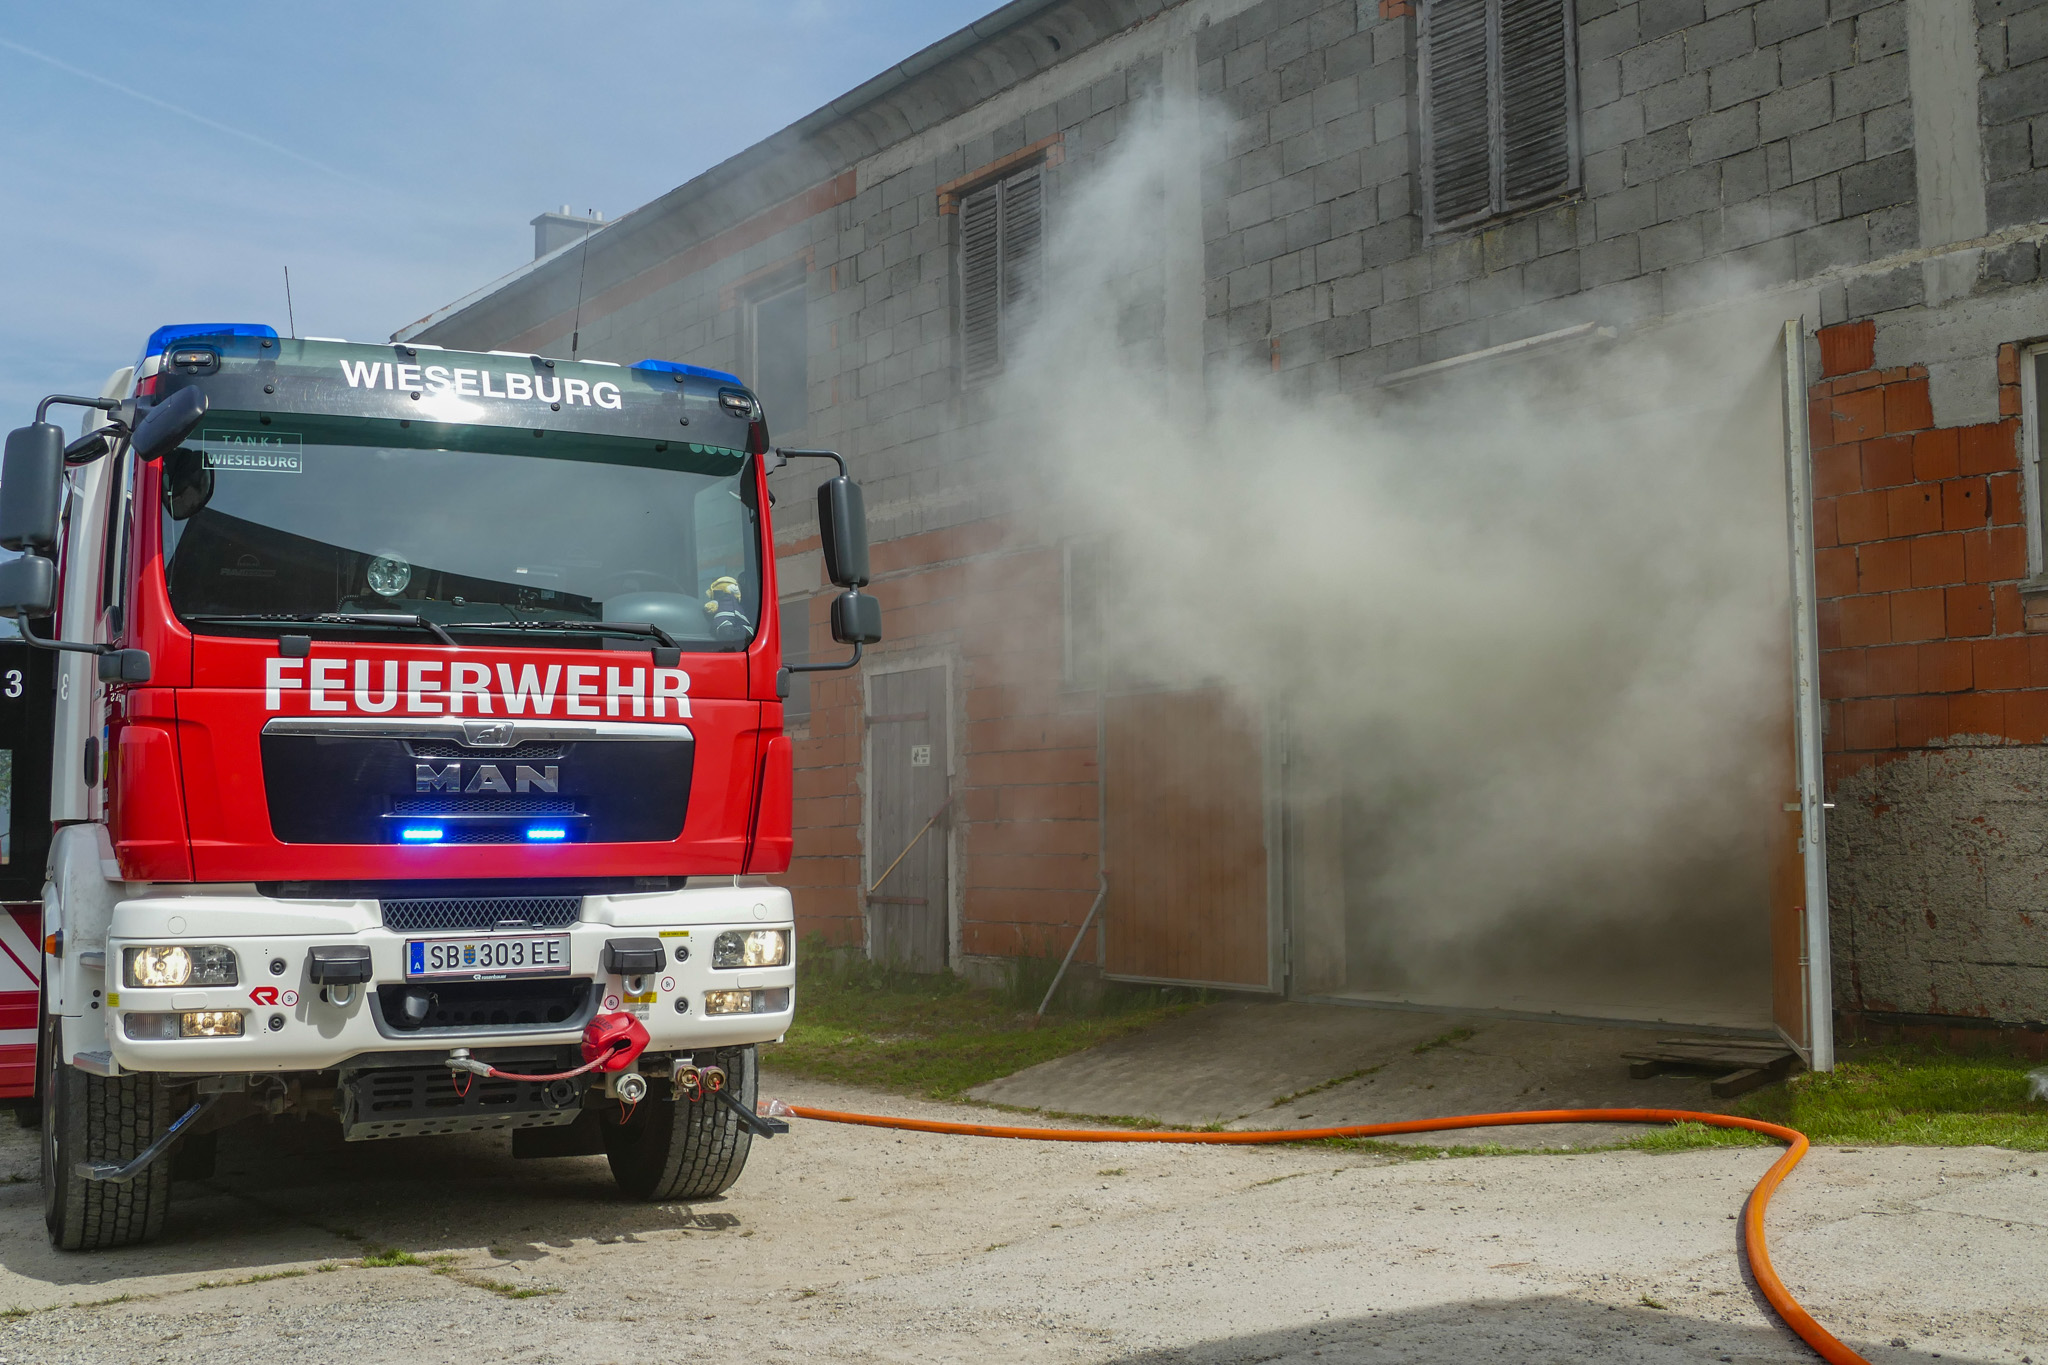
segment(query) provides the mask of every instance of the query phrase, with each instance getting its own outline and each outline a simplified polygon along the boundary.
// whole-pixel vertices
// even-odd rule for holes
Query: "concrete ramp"
[[[1033,1067],[970,1091],[972,1099],[1051,1113],[1149,1119],[1167,1124],[1245,1129],[1323,1127],[1459,1114],[1584,1107],[1664,1107],[1726,1112],[1729,1103],[1712,1098],[1704,1077],[1667,1075],[1632,1081],[1623,1055],[1684,1031],[1668,1025],[1646,1028],[1524,1021],[1485,1016],[1285,1002],[1233,1002],[1202,1007],[1156,1028]],[[1488,1128],[1394,1139],[1432,1146],[1494,1143],[1522,1147],[1607,1145],[1643,1131],[1633,1124]]]

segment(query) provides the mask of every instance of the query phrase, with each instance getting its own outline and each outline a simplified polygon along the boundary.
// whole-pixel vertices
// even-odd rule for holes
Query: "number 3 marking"
[[[9,698],[15,698],[21,696],[23,692],[23,674],[21,670],[11,670],[6,670],[4,695]]]

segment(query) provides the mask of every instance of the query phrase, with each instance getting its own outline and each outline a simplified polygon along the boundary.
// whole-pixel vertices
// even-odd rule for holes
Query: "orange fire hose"
[[[1786,1143],[1788,1148],[1753,1187],[1742,1220],[1744,1254],[1757,1284],[1778,1316],[1830,1365],[1869,1365],[1868,1361],[1828,1332],[1790,1295],[1771,1264],[1766,1245],[1764,1217],[1771,1194],[1810,1148],[1807,1136],[1791,1128],[1733,1115],[1665,1109],[1582,1109],[1483,1114],[1315,1129],[1211,1132],[1099,1130],[1020,1127],[901,1118],[836,1111],[807,1106],[776,1104],[772,1112],[815,1120],[949,1135],[1077,1142],[1255,1145],[1334,1139],[1361,1139],[1479,1127],[1588,1122],[1656,1124],[1685,1122],[1757,1132]]]

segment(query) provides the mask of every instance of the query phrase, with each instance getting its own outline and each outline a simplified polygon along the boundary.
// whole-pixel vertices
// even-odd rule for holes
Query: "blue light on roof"
[[[630,369],[689,375],[739,386],[742,382],[733,374],[709,368],[678,362],[649,358],[634,363]]]
[[[263,324],[235,323],[215,324],[179,324],[160,327],[152,333],[145,347],[144,358],[160,354],[172,346],[184,341],[207,337],[252,337],[276,339],[278,335],[273,327]]]
[[[525,832],[526,840],[548,842],[565,840],[567,832],[566,827],[556,826],[529,826]]]
[[[408,825],[402,827],[399,832],[400,841],[407,843],[436,843],[444,838],[444,828],[439,825]]]

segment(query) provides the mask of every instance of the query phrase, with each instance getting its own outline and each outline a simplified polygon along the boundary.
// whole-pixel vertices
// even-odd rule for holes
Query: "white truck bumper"
[[[250,888],[217,888],[218,894],[170,894],[167,887],[115,905],[107,935],[105,1010],[105,1044],[93,1043],[90,1015],[65,1034],[81,1041],[80,1052],[105,1048],[122,1071],[218,1073],[326,1070],[365,1053],[421,1053],[576,1044],[591,1014],[623,1008],[638,1016],[650,1032],[649,1052],[683,1052],[771,1041],[787,1030],[794,1003],[794,939],[790,896],[784,888],[723,883],[685,890],[584,897],[580,920],[563,928],[521,930],[518,936],[567,935],[567,981],[555,974],[555,986],[589,982],[584,1006],[559,1022],[490,1018],[404,1027],[379,1003],[378,986],[438,987],[441,980],[407,980],[407,941],[479,937],[476,930],[387,930],[377,900],[293,900],[262,896]],[[122,983],[126,947],[168,944],[225,945],[237,956],[237,985],[137,989]],[[723,930],[782,929],[791,935],[791,960],[780,967],[720,969],[712,965],[713,943]],[[312,947],[359,944],[370,951],[373,979],[338,1004],[307,975]],[[130,1037],[148,1023],[128,1016],[231,1010],[244,1016],[239,1037]],[[662,971],[641,979],[642,995],[629,996],[627,979],[604,970],[604,946],[614,939],[658,939],[667,950]],[[706,993],[787,988],[781,1008],[769,1013],[706,1014]]]

